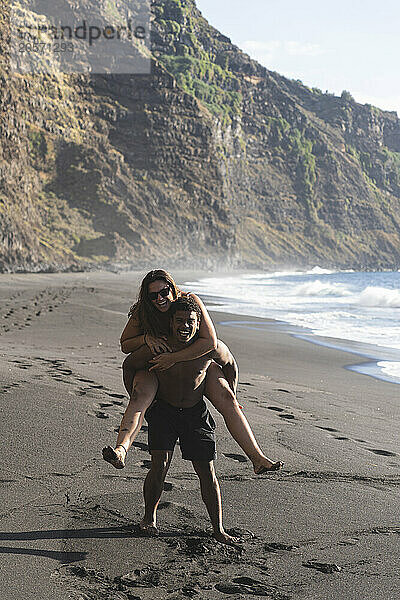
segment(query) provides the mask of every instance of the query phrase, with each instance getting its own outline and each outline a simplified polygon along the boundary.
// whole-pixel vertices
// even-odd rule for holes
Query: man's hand
[[[148,361],[154,365],[149,368],[149,371],[155,370],[163,371],[168,369],[172,367],[176,362],[173,355],[167,353],[163,353],[153,358]]]
[[[170,352],[172,351],[166,341],[167,340],[166,336],[158,337],[153,336],[149,333],[146,333],[144,339],[146,344],[149,348],[153,354],[158,354],[166,352]]]

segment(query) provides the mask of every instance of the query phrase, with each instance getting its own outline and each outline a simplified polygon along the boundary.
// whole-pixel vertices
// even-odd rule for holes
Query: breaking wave
[[[339,283],[332,283],[325,281],[315,280],[300,285],[295,288],[294,293],[297,296],[318,296],[322,297],[329,296],[344,297],[353,295],[353,294],[346,285]]]
[[[385,307],[400,308],[400,290],[396,289],[390,289],[379,287],[369,286],[361,292],[358,302],[359,305],[369,307]]]

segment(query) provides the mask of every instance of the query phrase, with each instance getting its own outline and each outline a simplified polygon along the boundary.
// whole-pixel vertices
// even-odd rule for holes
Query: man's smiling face
[[[194,311],[189,311],[177,310],[172,318],[171,324],[172,334],[176,341],[183,343],[188,343],[194,338],[199,328],[199,321],[197,313]]]

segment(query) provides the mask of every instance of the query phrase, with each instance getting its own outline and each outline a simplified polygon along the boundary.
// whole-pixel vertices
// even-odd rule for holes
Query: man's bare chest
[[[207,369],[211,361],[202,357],[194,360],[177,363],[169,369],[158,373],[159,386],[158,393],[166,401],[174,399],[176,401],[191,397],[193,393],[202,391],[205,383]]]

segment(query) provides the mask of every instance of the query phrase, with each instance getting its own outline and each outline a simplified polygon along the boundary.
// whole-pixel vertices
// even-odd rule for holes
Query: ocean
[[[215,276],[195,281],[187,281],[182,288],[205,296],[210,310],[276,320],[276,326],[291,334],[314,343],[321,344],[348,351],[363,357],[360,365],[351,368],[361,373],[391,382],[400,384],[400,272],[376,272],[332,271],[316,267],[307,271],[295,271],[241,274],[219,277]],[[224,323],[234,326],[263,328],[272,324],[246,319],[238,322]]]

